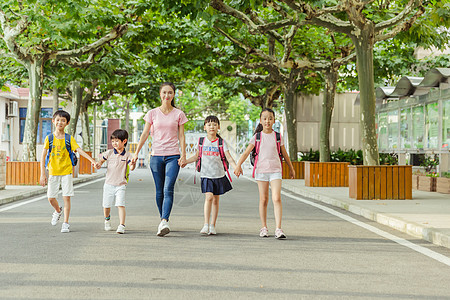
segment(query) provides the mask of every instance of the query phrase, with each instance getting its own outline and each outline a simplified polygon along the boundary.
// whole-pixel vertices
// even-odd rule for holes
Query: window
[[[41,111],[38,125],[37,140],[37,144],[43,144],[46,136],[52,132],[52,122],[53,108],[41,108]],[[23,142],[25,123],[26,120],[27,108],[19,108],[20,126],[20,143]]]

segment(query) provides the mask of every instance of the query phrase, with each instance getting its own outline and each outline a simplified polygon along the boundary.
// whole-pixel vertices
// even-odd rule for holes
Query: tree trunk
[[[26,65],[29,77],[29,96],[27,108],[27,112],[25,124],[23,142],[22,141],[23,149],[22,161],[37,161],[36,152],[36,148],[38,128],[42,100],[43,80],[43,58],[40,57],[35,60],[27,64]]]
[[[87,104],[85,104],[81,112],[82,126],[82,134],[83,146],[83,150],[88,151],[92,151],[90,139],[90,138],[89,117]]]
[[[127,100],[125,113],[125,129],[129,134],[129,129],[130,113],[130,102],[128,102],[132,99],[128,99],[130,100]]]
[[[296,107],[296,94],[295,96],[296,86],[289,84],[284,87],[285,107],[286,120],[288,137],[289,147],[289,156],[292,161],[297,161],[297,154],[298,150],[297,143],[297,132]]]
[[[59,95],[58,88],[55,87],[53,90],[53,106],[52,104],[53,110],[53,115],[59,108]],[[52,125],[53,131],[56,130],[52,122]]]
[[[336,93],[336,88],[338,76],[338,70],[332,67],[328,71],[324,72],[325,82],[325,86],[323,94],[322,105],[322,117],[320,125],[320,138],[319,142],[320,162],[328,162],[331,160],[330,139],[330,130],[332,115],[334,107],[334,101]]]
[[[356,49],[358,74],[360,94],[360,125],[362,146],[364,165],[379,165],[379,157],[375,124],[375,95],[374,82],[373,59],[374,31],[374,25],[370,23],[356,35],[352,37]]]
[[[73,136],[75,137],[76,132],[77,122],[79,117],[82,104],[82,92],[81,85],[79,81],[73,81],[72,84],[72,107],[71,120],[69,124],[68,133]]]

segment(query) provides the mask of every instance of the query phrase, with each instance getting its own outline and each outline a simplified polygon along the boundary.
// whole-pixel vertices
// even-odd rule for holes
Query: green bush
[[[363,156],[361,150],[355,150],[351,149],[347,151],[345,151],[339,148],[337,151],[333,151],[330,156],[332,162],[348,162],[353,165],[363,165]],[[320,154],[318,150],[314,151],[311,148],[309,152],[303,152],[300,161],[314,161],[318,162],[320,159]]]
[[[394,153],[380,153],[379,155],[380,165],[398,165],[398,154]]]

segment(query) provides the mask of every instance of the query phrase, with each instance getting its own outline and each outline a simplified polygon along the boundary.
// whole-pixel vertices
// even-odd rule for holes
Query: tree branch
[[[7,47],[14,57],[21,62],[24,63],[30,59],[25,50],[18,45],[15,40],[19,35],[25,31],[28,26],[28,16],[22,16],[20,20],[19,20],[14,28],[11,28],[9,21],[6,15],[2,9],[0,9],[0,22],[2,29],[3,33],[2,37]]]
[[[406,6],[401,12],[401,13],[396,16],[395,17],[385,21],[378,23],[375,27],[375,31],[378,32],[387,28],[394,26],[404,20],[414,9],[420,5],[423,10],[423,6],[421,6],[422,2],[421,0],[410,0],[408,4]]]
[[[418,18],[425,12],[425,7],[421,6],[412,18],[403,22],[399,24],[394,28],[385,34],[377,34],[375,37],[375,42],[376,42],[389,39],[394,37],[399,33],[402,31],[407,31],[417,19]]]
[[[214,28],[232,42],[241,48],[245,50],[247,54],[249,54],[253,53],[259,57],[269,62],[276,64],[276,59],[266,54],[262,51],[259,49],[251,47],[240,41],[231,36],[223,30],[220,28],[216,26],[214,26]]]
[[[61,60],[73,57],[78,57],[83,55],[89,53],[93,52],[107,43],[117,38],[122,36],[127,30],[127,24],[122,25],[117,25],[107,34],[103,37],[96,41],[90,44],[77,49],[61,51],[56,51],[50,54],[49,59],[59,59]]]

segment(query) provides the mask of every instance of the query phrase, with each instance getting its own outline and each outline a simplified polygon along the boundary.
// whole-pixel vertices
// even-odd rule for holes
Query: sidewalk
[[[5,204],[24,199],[30,197],[36,196],[47,192],[47,186],[44,187],[40,186],[17,186],[7,185],[5,189],[0,190],[0,205]],[[106,169],[100,169],[95,173],[91,175],[80,175],[76,178],[73,179],[74,185],[85,182],[97,179],[105,176]]]
[[[428,241],[434,244],[445,247],[450,248],[450,195],[433,192],[428,192],[413,190],[413,200],[356,200],[349,198],[349,192],[347,187],[305,187],[305,180],[283,180],[282,184],[283,188],[300,195],[332,205],[377,222],[408,234]]]

